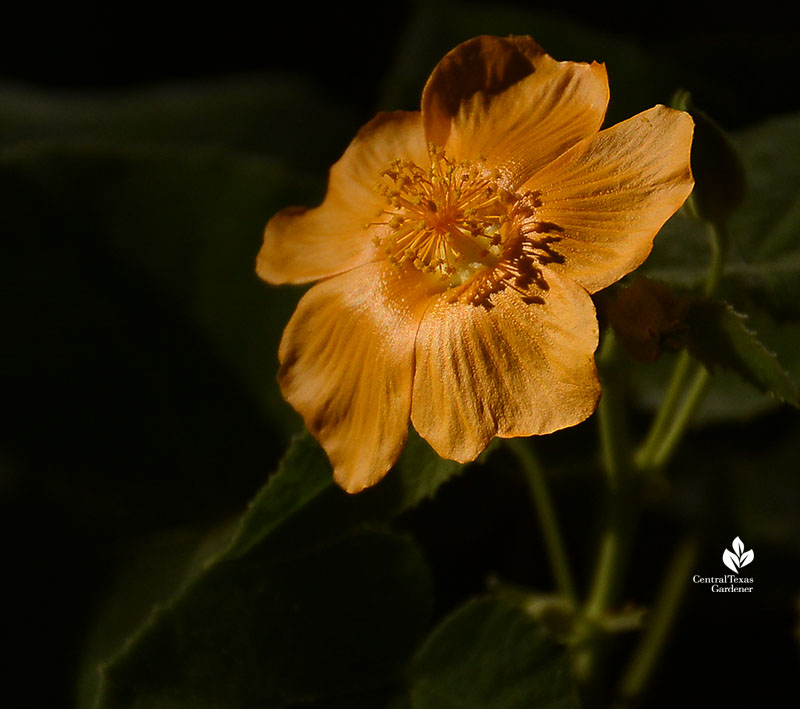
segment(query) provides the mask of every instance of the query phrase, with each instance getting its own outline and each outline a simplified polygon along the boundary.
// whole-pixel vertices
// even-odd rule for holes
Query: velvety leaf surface
[[[255,103],[237,89],[228,93],[221,83],[204,91],[154,92],[149,96],[82,99],[30,94],[0,100],[0,209],[3,221],[0,260],[4,269],[0,315],[5,330],[0,366],[1,457],[15,473],[0,492],[4,535],[28,527],[27,541],[13,554],[8,603],[39,610],[13,618],[4,633],[19,638],[19,663],[25,664],[42,632],[55,638],[35,653],[52,682],[29,687],[31,704],[64,705],[44,697],[72,695],[80,656],[105,657],[186,575],[199,541],[254,494],[301,423],[280,396],[275,380],[277,342],[300,292],[269,289],[254,276],[254,263],[266,219],[289,202],[314,200],[321,184],[287,169],[277,160],[246,156],[240,151],[255,146],[234,115]],[[197,110],[192,128],[160,131],[173,108],[179,118]],[[127,580],[121,596],[102,603],[115,575]],[[265,126],[269,96],[250,117]],[[294,163],[290,138],[284,135],[282,154]],[[102,627],[88,633],[102,607]],[[35,508],[41,522],[32,528],[28,516]]]
[[[748,329],[745,316],[735,311],[730,305],[717,301],[699,301],[691,307],[688,317],[689,331],[688,349],[712,371],[721,368],[730,369],[764,392],[800,408],[800,398],[797,385],[779,363],[774,353],[766,349],[752,330]]]
[[[423,559],[411,541],[385,532],[346,528],[346,519],[370,517],[366,511],[340,518],[324,509],[360,500],[332,487],[330,468],[319,446],[308,435],[296,440],[274,477],[250,505],[228,547],[205,565],[174,601],[157,610],[102,671],[103,680],[97,707],[214,706],[291,706],[294,702],[332,700],[338,695],[352,695],[352,706],[371,706],[360,694],[380,695],[392,695],[398,672],[424,628],[430,612],[431,584]]]
[[[281,707],[327,695],[355,694],[394,684],[397,671],[422,632],[429,612],[430,588],[423,559],[410,541],[383,533],[363,531],[334,543],[267,561],[257,557],[213,565],[171,605],[153,614],[148,624],[103,670],[104,678],[96,707],[191,707],[246,706]]]
[[[800,116],[790,115],[772,119],[731,137],[743,161],[748,182],[745,200],[733,215],[729,226],[731,248],[720,290],[721,295],[737,310],[748,316],[748,329],[754,331],[767,350],[776,353],[780,365],[796,378],[800,372],[800,329],[796,305],[798,301],[797,285],[800,281],[800,215],[797,208],[800,185],[800,160],[796,154],[800,138]],[[680,288],[698,289],[704,281],[710,258],[708,239],[702,224],[679,213],[669,221],[656,238],[653,252],[639,271]],[[728,421],[746,419],[775,407],[778,399],[766,398],[731,372],[721,371],[714,376],[706,399],[698,414],[698,420]],[[672,359],[665,356],[656,366],[635,368],[631,376],[637,398],[647,407],[655,406],[670,374]],[[780,389],[782,377],[774,369],[773,385]],[[791,401],[790,389],[783,396]]]
[[[732,216],[729,230],[732,242],[732,250],[726,266],[722,293],[738,306],[744,295],[775,314],[797,317],[797,285],[800,281],[800,213],[798,197],[800,192],[800,118],[797,114],[773,118],[743,132],[731,135],[732,143],[738,150],[745,168],[747,189],[744,201]],[[650,274],[678,285],[695,285],[702,281],[708,263],[709,253],[702,227],[698,222],[678,216],[669,221],[656,240],[653,253],[643,267]]]
[[[374,590],[373,585],[392,569],[381,570],[395,562],[390,551],[375,552],[380,558],[363,559],[363,568],[347,570],[348,559],[339,561],[335,551],[341,547],[348,556],[352,539],[364,534],[364,523],[378,523],[398,514],[433,494],[440,485],[463,468],[460,464],[442,460],[412,431],[411,441],[398,464],[376,488],[356,496],[348,495],[335,485],[327,458],[318,443],[307,433],[295,439],[276,473],[259,493],[239,522],[228,544],[211,556],[194,554],[194,558],[205,558],[204,568],[189,564],[187,573],[193,580],[176,601],[149,618],[111,666],[148,665],[153,662],[182,666],[183,653],[190,650],[187,646],[176,656],[158,658],[165,652],[163,634],[177,632],[175,625],[190,624],[197,626],[196,635],[206,623],[201,619],[210,609],[196,610],[196,606],[209,596],[222,604],[225,594],[232,594],[232,603],[252,608],[231,610],[232,615],[207,630],[213,637],[223,633],[226,623],[234,633],[243,633],[255,623],[274,624],[275,618],[250,618],[254,607],[274,602],[276,617],[286,612],[284,606],[315,604],[321,593],[326,598],[332,584],[341,583],[343,595],[351,583],[375,591],[376,597],[389,602],[393,596],[385,589]],[[320,573],[317,579],[302,579],[287,592],[293,599],[278,597],[240,599],[248,584],[259,588],[251,593],[265,593],[263,586],[280,586],[298,569],[307,564],[309,574]],[[429,585],[423,564],[407,581],[396,579],[398,600],[404,592],[410,603],[426,607]],[[241,663],[256,662],[263,652],[279,652],[280,645],[256,649],[250,640],[230,649]],[[222,691],[229,702],[234,688],[191,687],[192,677],[163,679],[185,684],[185,691],[210,702],[214,692]],[[360,607],[372,603],[357,593],[342,606],[331,610],[341,622],[358,615]],[[294,647],[296,665],[308,664],[311,668],[324,660],[320,657],[308,655],[309,647],[299,644]],[[210,649],[212,640],[202,650],[192,645],[193,663],[221,662]],[[372,646],[404,635],[397,630],[383,628],[381,638],[369,636],[362,641]],[[374,687],[374,681],[353,676],[352,690],[367,691]],[[343,628],[337,627],[337,632],[357,640],[359,627]],[[315,686],[313,678],[303,675],[297,682],[296,691],[300,694],[302,685]],[[127,589],[120,588],[118,603],[124,606]],[[116,700],[107,706],[128,706],[127,699]],[[157,681],[137,675],[130,683]],[[387,544],[414,545],[392,537]],[[277,702],[281,690],[275,689],[269,700]],[[334,621],[315,616],[313,622],[325,623]],[[419,619],[407,631],[419,632]],[[180,693],[170,697],[170,701],[184,701]],[[401,560],[413,552],[402,549]],[[138,636],[155,639],[140,643]],[[228,583],[236,588],[238,595],[231,593]],[[252,664],[246,672],[259,672]],[[375,619],[366,624],[368,628],[379,622]],[[94,666],[89,666],[89,674],[96,672]],[[89,687],[94,683],[91,678],[85,681]],[[138,622],[144,621],[140,608]],[[309,619],[308,634],[314,626]],[[318,691],[323,694],[330,690],[323,688]],[[421,558],[411,561],[422,564]],[[169,639],[170,647],[177,641]],[[360,579],[359,573],[370,578]]]
[[[348,495],[334,483],[329,462],[319,444],[306,432],[295,439],[277,473],[257,496],[243,520],[241,529],[224,558],[235,558],[258,546],[261,553],[285,553],[287,548],[302,544],[313,544],[315,539],[323,536],[329,540],[334,534],[342,534],[361,524],[388,520],[434,495],[439,486],[461,471],[465,466],[440,458],[411,428],[409,442],[397,464],[378,485],[357,495]]]
[[[536,622],[516,606],[492,599],[480,599],[469,602],[440,625],[417,654],[410,671],[412,709],[528,709],[532,707],[567,709],[581,706],[570,674],[570,666],[564,651],[550,640]]]

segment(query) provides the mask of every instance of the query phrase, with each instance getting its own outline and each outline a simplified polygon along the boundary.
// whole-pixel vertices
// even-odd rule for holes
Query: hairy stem
[[[633,660],[624,675],[619,686],[619,696],[625,703],[638,698],[644,693],[662,655],[686,591],[690,574],[697,561],[700,546],[696,537],[691,536],[684,539],[676,550],[664,576],[663,586],[656,600],[646,629],[633,656]]]
[[[528,483],[533,503],[537,512],[540,528],[547,552],[556,586],[559,592],[572,603],[577,602],[577,594],[553,499],[543,470],[538,459],[525,439],[509,439],[506,443],[508,447],[515,455],[519,461]]]
[[[617,367],[617,345],[613,333],[608,331],[597,360],[603,377],[603,392],[597,412],[603,466],[607,481],[607,514],[601,538],[593,580],[583,610],[583,627],[576,638],[575,671],[584,682],[591,683],[596,674],[605,639],[601,625],[607,613],[618,603],[630,552],[630,544],[636,523],[638,504],[631,490],[631,470],[630,451],[621,386],[621,375]]]
[[[680,441],[693,416],[703,399],[709,379],[708,371],[700,365],[693,366],[692,358],[684,349],[679,355],[664,399],[658,411],[644,442],[635,455],[635,466],[642,471],[656,470],[664,465]],[[703,293],[711,298],[717,291],[723,274],[729,239],[725,225],[708,223],[708,229],[711,257]]]

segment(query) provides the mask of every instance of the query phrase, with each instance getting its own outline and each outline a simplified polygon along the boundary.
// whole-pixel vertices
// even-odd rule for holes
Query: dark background
[[[353,2],[314,4],[284,3],[280,7],[263,3],[225,2],[205,10],[191,4],[147,2],[117,6],[98,2],[15,6],[5,11],[3,40],[0,44],[0,79],[57,89],[105,90],[192,79],[277,70],[313,78],[321,88],[369,113],[375,109],[378,86],[394,61],[396,47],[414,13],[443,3],[403,2],[362,4]],[[577,25],[635,38],[645,50],[664,55],[706,103],[706,109],[730,130],[771,114],[796,109],[800,102],[791,77],[796,48],[793,30],[799,15],[789,6],[762,2],[745,10],[714,3],[608,3],[506,2],[498,6],[549,12],[572,20]],[[493,3],[471,3],[491,8]]]
[[[9,593],[4,640],[18,661],[3,694],[25,689],[10,706],[69,707],[85,634],[119,563],[121,545],[132,538],[177,525],[210,523],[242,508],[279,457],[281,442],[270,442],[249,400],[211,355],[197,355],[191,327],[168,309],[162,311],[158,293],[142,292],[148,319],[139,306],[126,313],[103,299],[104,287],[131,277],[123,267],[100,274],[69,251],[67,233],[63,252],[49,253],[65,283],[84,281],[90,284],[63,309],[86,308],[107,325],[106,350],[97,353],[81,331],[42,332],[26,318],[37,304],[20,302],[5,329],[12,339],[35,338],[43,350],[73,363],[69,378],[50,376],[47,356],[35,363],[11,356],[4,374],[3,454],[13,473],[6,477],[1,501],[3,543],[7,548],[3,583]],[[233,1],[209,7],[151,2],[120,4],[76,2],[50,6],[31,4],[4,10],[0,48],[0,82],[60,92],[100,93],[226,76],[283,73],[307,78],[330,99],[354,108],[353,131],[378,109],[415,106],[382,106],[381,81],[395,64],[397,48],[417,8],[417,3],[256,4]],[[699,5],[579,3],[509,3],[562,14],[588,28],[635,38],[644,50],[669,59],[672,74],[723,127],[736,131],[774,114],[800,109],[796,77],[796,20],[763,5],[704,12]],[[730,615],[721,614],[718,599],[701,599],[691,605],[677,635],[678,648],[659,676],[663,706],[687,697],[709,703],[721,696],[737,700],[762,697],[744,677],[769,676],[775,698],[788,691],[796,654],[785,628],[795,620],[784,595],[776,608],[760,605],[745,612],[730,598]],[[422,511],[407,522],[428,543],[430,556],[437,561],[444,606],[457,603],[467,592],[478,590],[486,572],[493,571],[495,544],[517,523],[527,535],[526,508],[486,526],[484,537],[461,535],[455,557],[436,556],[452,552],[452,528],[442,542],[442,515],[469,499],[485,501],[486,489],[470,474],[440,500],[440,509]],[[758,432],[766,449],[792,427],[781,414],[746,430]],[[130,322],[151,341],[136,347],[137,366],[125,365]],[[138,474],[160,482],[159,501],[137,497],[145,494],[129,482]],[[729,448],[731,432],[723,429],[697,445],[724,454]],[[669,545],[661,536],[670,523],[655,519],[644,527],[658,550]],[[722,686],[723,674],[713,673],[715,687],[707,681],[709,667],[727,667],[735,687]],[[737,647],[731,625],[753,629],[758,621],[759,632],[742,631],[743,647]],[[498,507],[515,486],[500,484],[495,493]],[[585,440],[573,433],[562,442],[565,451]],[[148,386],[164,393],[157,404],[147,399]],[[192,420],[184,419],[185,400],[195,401]],[[517,561],[499,560],[518,574]],[[456,519],[456,529],[468,529],[469,521]],[[225,464],[225,477],[213,473]],[[36,244],[26,254],[32,262]],[[590,511],[593,499],[581,503]]]

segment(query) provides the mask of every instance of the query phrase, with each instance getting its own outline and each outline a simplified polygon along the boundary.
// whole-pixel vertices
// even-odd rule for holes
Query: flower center
[[[376,226],[374,242],[386,255],[389,261],[399,267],[407,264],[434,277],[442,288],[453,288],[469,283],[468,288],[459,290],[470,303],[486,303],[491,294],[509,286],[526,296],[533,282],[541,286],[541,275],[538,264],[553,256],[547,245],[556,239],[541,234],[541,224],[534,220],[539,197],[534,193],[516,191],[502,169],[486,167],[484,159],[457,162],[447,157],[441,146],[429,145],[430,167],[426,170],[410,160],[395,159],[379,173],[386,180],[375,186],[376,192],[385,198],[386,205]]]
[[[445,155],[442,147],[429,145],[430,167],[426,170],[411,161],[396,159],[379,174],[389,180],[377,185],[375,190],[385,198],[387,206],[383,213],[385,220],[378,224],[387,226],[375,236],[375,242],[393,263],[409,263],[421,271],[434,274],[449,285],[458,285],[477,270],[501,260],[506,237],[504,227],[510,218],[520,197],[505,186],[506,181],[500,170],[488,170],[482,160],[476,163],[456,162]]]

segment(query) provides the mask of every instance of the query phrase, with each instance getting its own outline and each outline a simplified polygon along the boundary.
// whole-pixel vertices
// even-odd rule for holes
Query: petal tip
[[[313,276],[305,276],[297,271],[289,261],[293,251],[282,248],[281,241],[287,239],[295,221],[307,213],[309,209],[305,207],[290,206],[276,213],[268,222],[264,230],[263,241],[256,258],[256,274],[263,280],[274,285],[308,282],[316,278]]]

